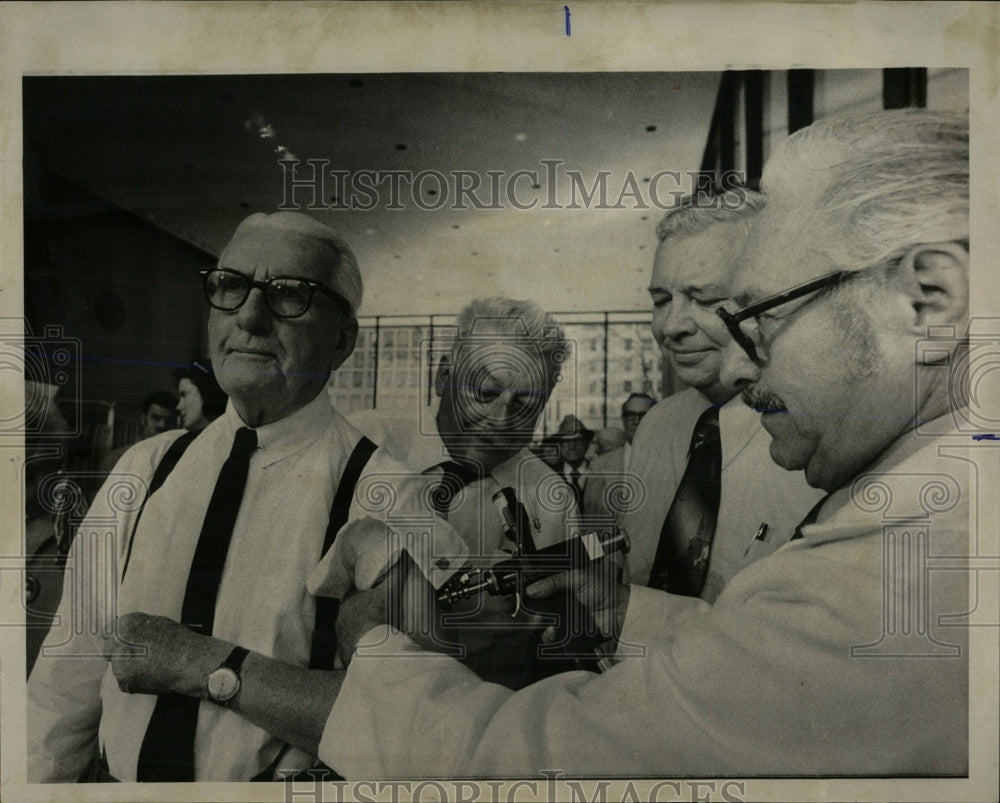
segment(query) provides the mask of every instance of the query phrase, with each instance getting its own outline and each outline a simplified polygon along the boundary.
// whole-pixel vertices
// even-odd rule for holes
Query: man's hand
[[[487,597],[466,601],[445,611],[437,602],[435,590],[408,553],[402,552],[398,561],[387,572],[382,582],[370,589],[349,594],[341,603],[337,623],[338,642],[341,659],[348,664],[362,636],[376,626],[387,624],[403,632],[425,650],[439,651],[458,656],[461,646],[468,655],[491,646],[498,631],[511,623],[510,613],[513,603],[509,600],[498,600]],[[443,616],[453,619],[464,619],[463,626],[445,627],[442,623]]]
[[[206,677],[225,660],[234,645],[224,641],[199,635],[187,627],[166,617],[134,612],[117,617],[115,635],[106,638],[104,644],[104,656],[110,663],[120,689],[126,693],[162,694],[172,692],[207,700]]]
[[[531,584],[526,590],[528,596],[534,598],[544,598],[561,591],[572,593],[580,604],[584,606],[593,617],[596,625],[604,637],[617,639],[620,635],[627,610],[630,592],[629,587],[619,581],[619,568],[613,557],[606,557],[591,564],[588,568],[557,573]],[[556,636],[556,630],[551,628],[543,634],[543,641],[552,641]]]
[[[370,589],[350,593],[341,601],[338,612],[336,625],[338,652],[345,666],[349,665],[358,643],[365,633],[377,626],[387,624],[387,595],[385,585],[381,583]]]

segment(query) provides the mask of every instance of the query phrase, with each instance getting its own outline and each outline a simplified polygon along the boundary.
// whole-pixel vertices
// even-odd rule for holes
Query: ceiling
[[[252,211],[272,211],[282,204],[288,159],[321,160],[325,170],[348,171],[354,193],[327,175],[322,182],[305,181],[290,199],[303,207],[312,204],[312,191],[322,189],[321,208],[303,210],[330,225],[352,243],[367,283],[362,313],[369,315],[452,314],[472,296],[498,294],[533,298],[552,311],[643,310],[656,223],[672,193],[689,189],[687,177],[663,176],[652,197],[649,179],[662,171],[693,171],[700,165],[719,79],[719,73],[598,73],[158,76],[25,78],[24,83],[25,153],[48,168],[208,252],[218,254],[239,221]],[[588,191],[606,170],[607,201],[571,204],[573,181],[565,171],[576,171]],[[415,191],[407,177],[398,180],[401,194],[393,205],[389,182],[360,171],[393,171],[427,172]],[[455,171],[466,171],[465,185],[481,182],[457,209]],[[535,207],[519,210],[507,198],[508,183],[514,186],[514,202]],[[358,182],[379,187],[366,193]]]

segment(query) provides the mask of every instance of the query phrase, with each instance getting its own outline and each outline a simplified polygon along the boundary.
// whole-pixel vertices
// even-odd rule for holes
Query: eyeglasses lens
[[[268,282],[267,299],[272,309],[277,315],[285,317],[297,317],[305,313],[309,306],[311,298],[311,289],[306,283],[293,279],[281,279]]]
[[[250,282],[243,275],[221,271],[214,271],[208,274],[206,281],[206,290],[211,304],[222,310],[234,310],[244,303],[250,288]]]

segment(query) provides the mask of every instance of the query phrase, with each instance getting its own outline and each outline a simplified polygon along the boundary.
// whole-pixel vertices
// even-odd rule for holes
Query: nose
[[[681,294],[677,294],[666,306],[662,311],[660,316],[659,327],[665,338],[673,340],[694,334],[697,330],[697,326],[690,312],[688,304]]]
[[[751,360],[745,350],[737,343],[730,339],[721,352],[721,360],[719,376],[721,384],[739,389],[760,380],[760,366]]]
[[[510,428],[515,425],[517,411],[515,406],[516,396],[514,392],[508,389],[501,392],[489,405],[487,419],[490,427],[497,430]]]
[[[250,292],[245,302],[236,312],[238,325],[246,331],[257,334],[268,331],[273,324],[271,313],[267,307],[263,291],[259,288],[253,287]]]

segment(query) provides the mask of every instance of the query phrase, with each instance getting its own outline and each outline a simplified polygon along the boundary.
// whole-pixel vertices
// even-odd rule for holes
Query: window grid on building
[[[652,338],[647,312],[554,313],[571,345],[569,356],[562,365],[559,378],[539,424],[538,435],[554,432],[565,415],[576,415],[591,429],[620,425],[620,407],[630,392],[644,392],[661,399],[681,388]],[[433,376],[454,326],[454,316],[379,316],[359,318],[360,329],[355,351],[335,373],[328,388],[334,406],[344,415],[368,409],[411,410],[433,404]]]

